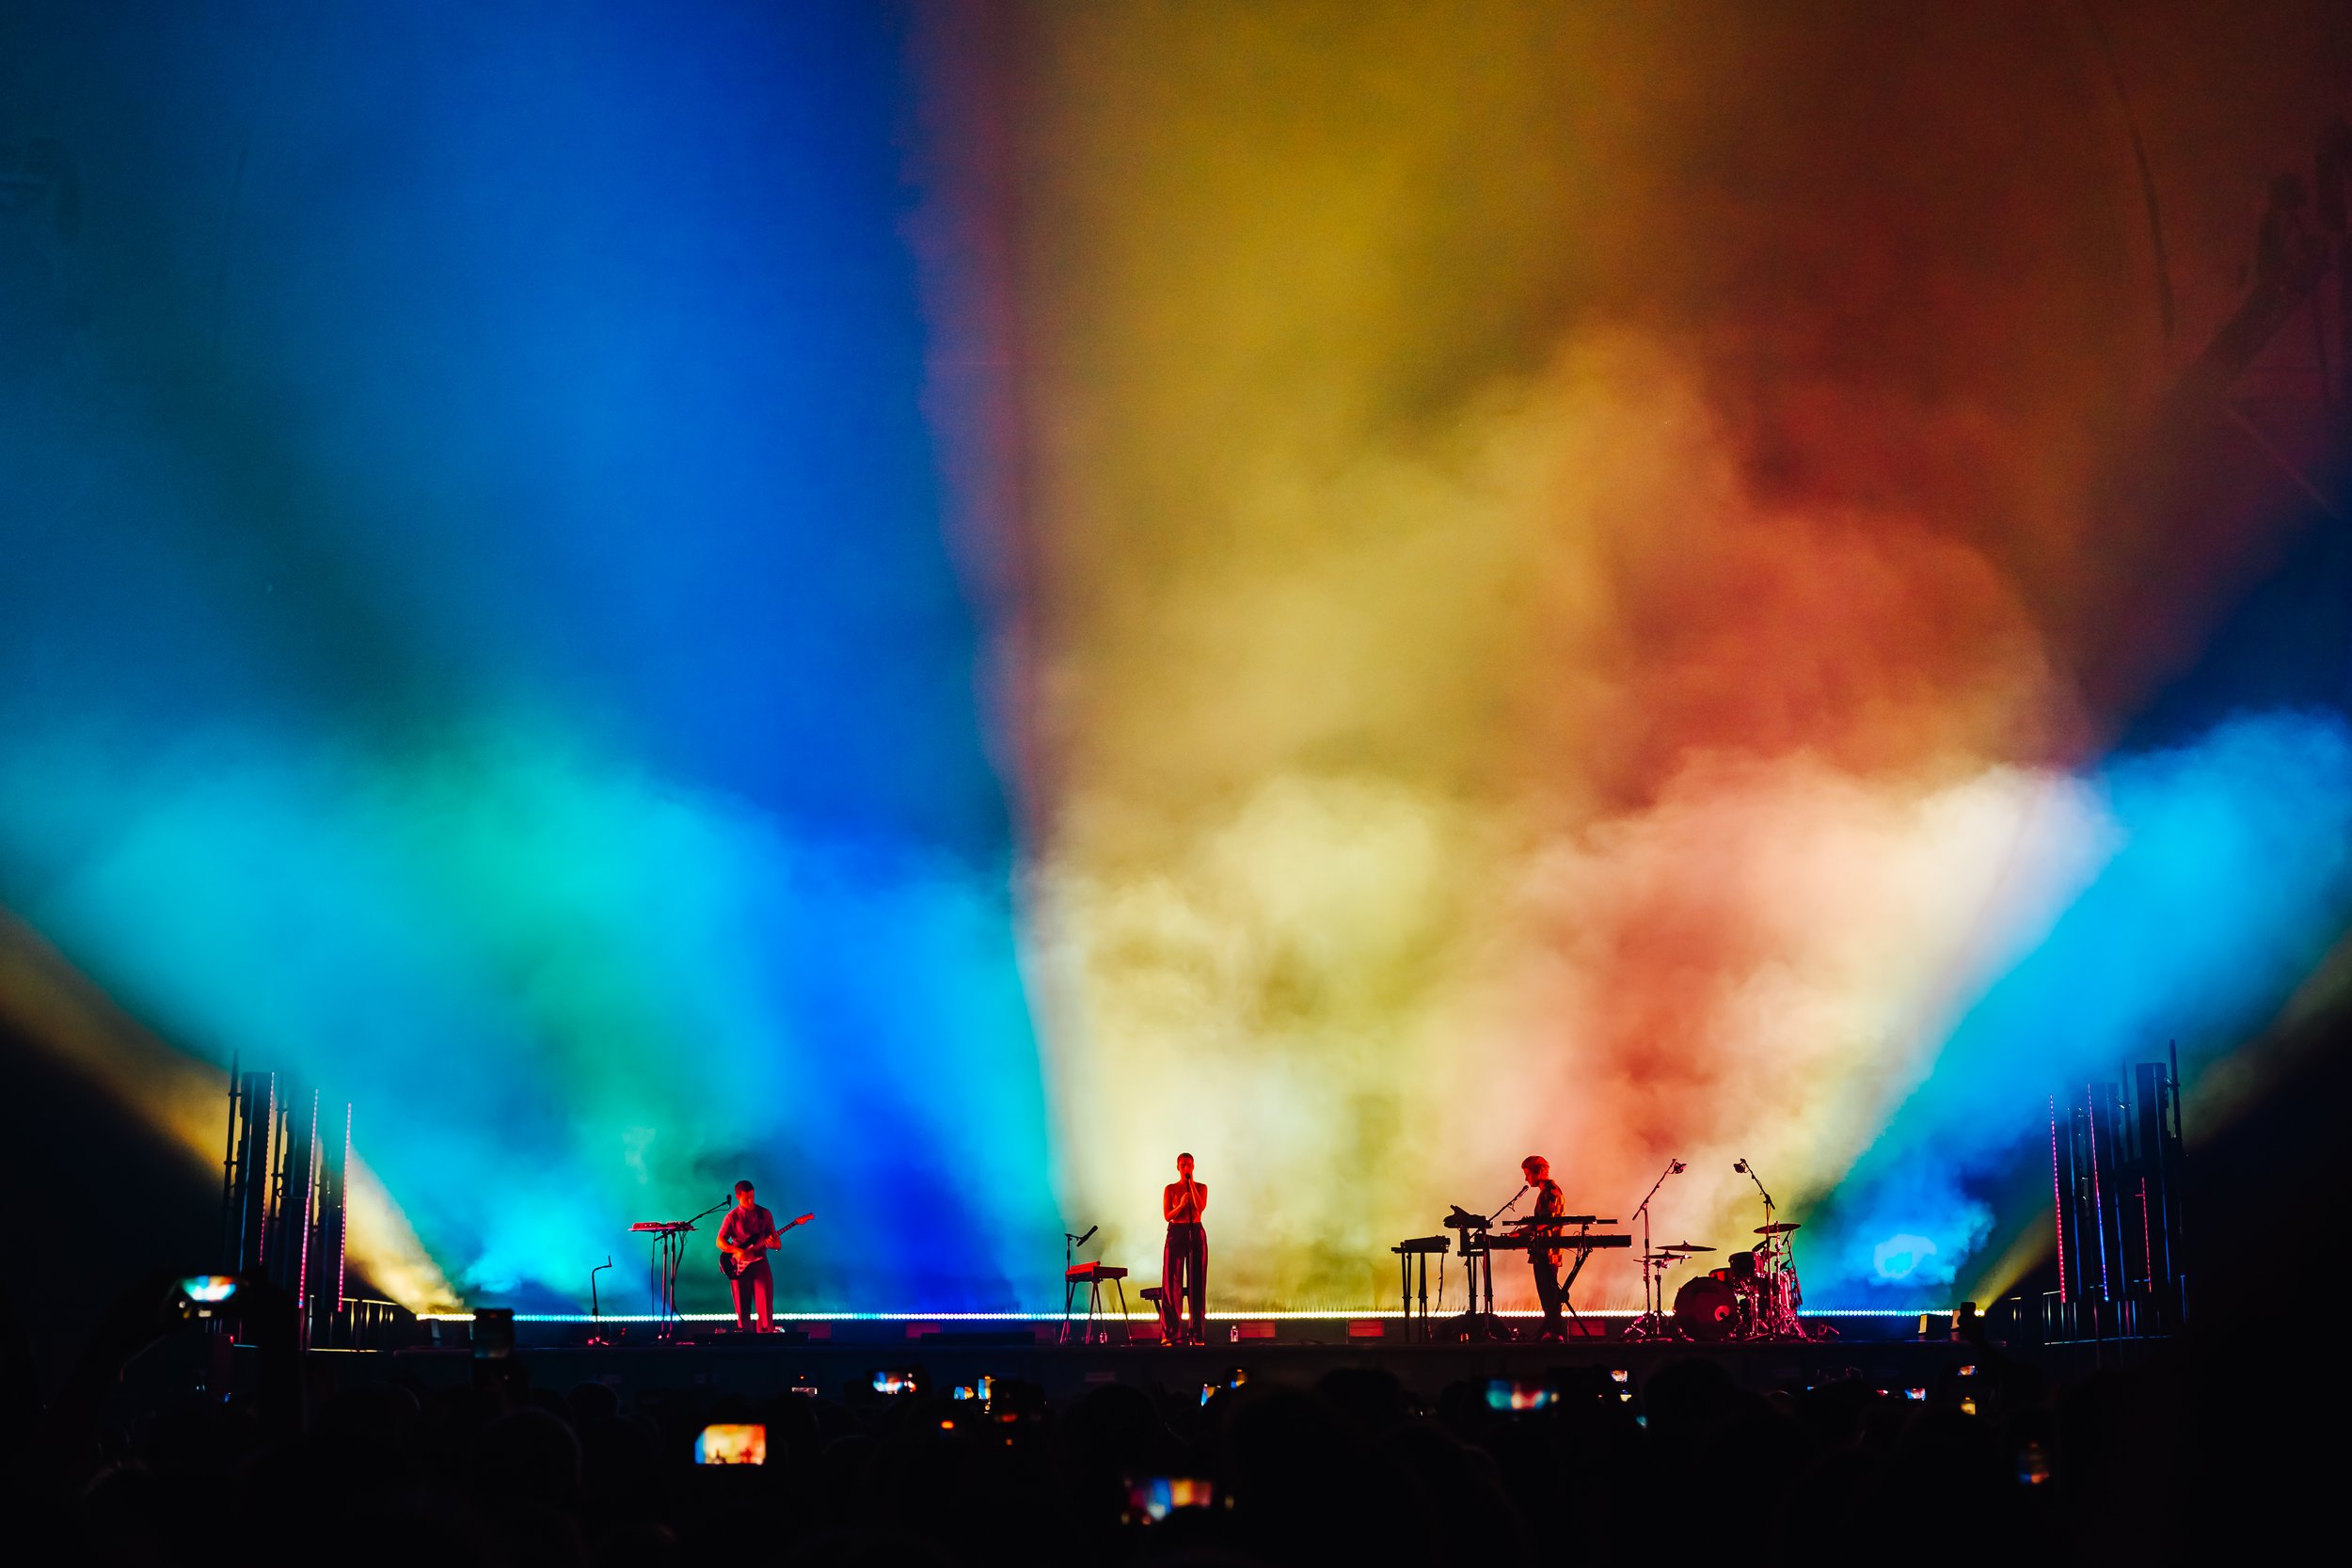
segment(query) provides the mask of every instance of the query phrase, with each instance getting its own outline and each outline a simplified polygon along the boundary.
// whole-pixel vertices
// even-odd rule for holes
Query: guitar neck
[[[814,1218],[814,1214],[804,1214],[751,1241],[727,1244],[736,1253],[748,1253],[762,1249],[771,1242]]]

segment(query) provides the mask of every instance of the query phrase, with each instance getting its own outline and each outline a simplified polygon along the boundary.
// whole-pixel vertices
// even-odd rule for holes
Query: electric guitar
[[[757,1255],[762,1251],[777,1247],[783,1234],[813,1220],[813,1213],[805,1213],[763,1238],[760,1242],[748,1246],[725,1246],[723,1252],[722,1271],[730,1281],[739,1277],[752,1263],[758,1260]]]

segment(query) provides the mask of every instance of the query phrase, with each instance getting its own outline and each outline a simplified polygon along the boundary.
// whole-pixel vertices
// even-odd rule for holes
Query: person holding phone
[[[755,1307],[758,1333],[772,1332],[772,1275],[765,1253],[780,1245],[780,1234],[769,1211],[756,1203],[755,1184],[747,1179],[735,1184],[735,1203],[721,1225],[716,1241],[731,1283],[739,1330],[750,1331]]]
[[[1178,1181],[1164,1188],[1164,1215],[1168,1223],[1162,1275],[1162,1308],[1168,1343],[1205,1343],[1205,1287],[1207,1246],[1201,1217],[1207,1201],[1206,1186],[1193,1180],[1195,1158],[1188,1152],[1177,1156]]]

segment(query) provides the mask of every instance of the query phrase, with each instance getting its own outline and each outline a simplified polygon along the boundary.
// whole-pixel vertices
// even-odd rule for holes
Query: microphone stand
[[[1803,1337],[1803,1330],[1798,1326],[1794,1306],[1786,1298],[1790,1279],[1789,1266],[1793,1250],[1786,1235],[1774,1228],[1774,1200],[1749,1161],[1743,1158],[1736,1163],[1735,1169],[1749,1176],[1760,1194],[1765,1209],[1765,1257],[1769,1273],[1756,1283],[1767,1291],[1757,1316],[1768,1320],[1759,1327],[1770,1335]]]
[[[601,1318],[596,1277],[597,1274],[613,1266],[610,1253],[604,1263],[591,1269],[592,1317],[596,1322],[596,1327],[587,1342],[591,1345],[602,1345],[606,1343],[601,1334]]]
[[[1774,1201],[1756,1172],[1751,1162],[1741,1159],[1736,1163],[1736,1169],[1749,1176],[1761,1196],[1765,1208],[1768,1227],[1773,1223]]]
[[[1480,1251],[1475,1257],[1469,1255],[1466,1236],[1465,1264],[1469,1305],[1466,1325],[1473,1325],[1483,1338],[1502,1338],[1502,1326],[1494,1310],[1494,1294],[1491,1271],[1492,1248],[1486,1244],[1486,1231],[1479,1232]],[[1506,1202],[1486,1218],[1488,1228],[1518,1202],[1533,1186],[1524,1183]],[[1486,1307],[1482,1315],[1479,1307],[1482,1268]]]
[[[657,1336],[663,1339],[673,1338],[681,1319],[677,1305],[677,1278],[683,1259],[683,1235],[692,1231],[699,1220],[728,1207],[734,1200],[730,1194],[678,1227],[660,1233],[656,1236],[656,1254],[659,1259],[655,1266],[660,1283],[661,1323]]]
[[[1500,1218],[1518,1202],[1528,1191],[1533,1190],[1531,1184],[1524,1184],[1500,1208],[1486,1217],[1489,1225]]]
[[[1652,1201],[1667,1178],[1685,1169],[1684,1162],[1671,1158],[1668,1164],[1636,1210],[1643,1219],[1643,1269],[1645,1308],[1644,1316],[1625,1331],[1624,1338],[1663,1338],[1665,1334],[1662,1284],[1663,1268],[1657,1269],[1653,1279],[1650,1208]]]
[[[1074,1266],[1074,1248],[1091,1239],[1100,1228],[1099,1223],[1081,1235],[1065,1231],[1065,1312],[1057,1343],[1067,1342],[1073,1290],[1069,1277]]]

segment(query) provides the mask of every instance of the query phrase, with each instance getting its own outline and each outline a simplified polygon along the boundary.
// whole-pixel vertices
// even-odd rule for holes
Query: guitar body
[[[782,1235],[814,1219],[813,1213],[805,1213],[773,1232],[757,1245],[723,1251],[721,1260],[723,1274],[731,1281],[739,1278],[755,1262],[762,1260],[762,1253],[773,1249]]]

